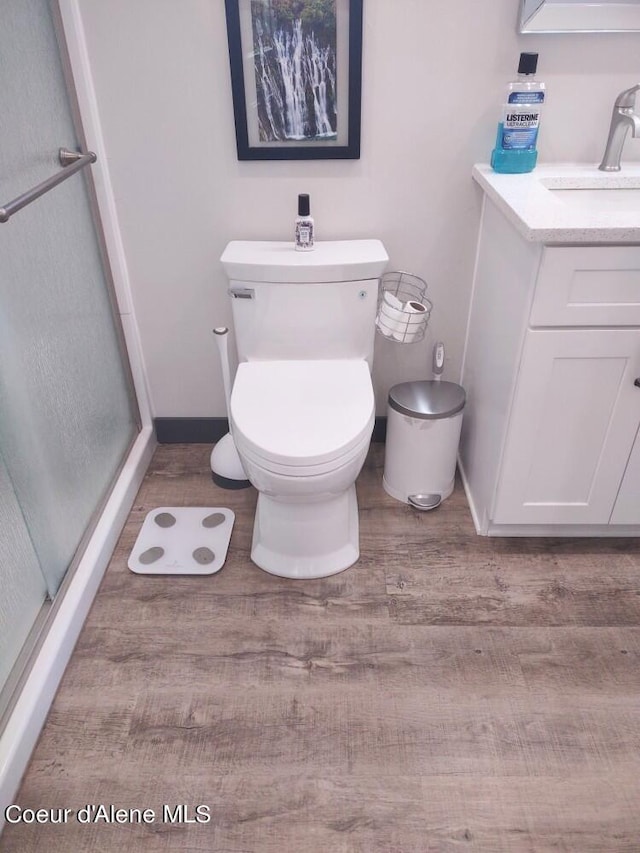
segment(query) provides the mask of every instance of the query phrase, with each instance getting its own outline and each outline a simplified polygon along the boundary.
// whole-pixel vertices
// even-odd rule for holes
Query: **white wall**
[[[225,282],[218,260],[228,239],[290,239],[298,192],[310,192],[318,239],[380,237],[388,248],[392,269],[405,269],[426,278],[435,308],[427,341],[409,347],[377,339],[374,375],[380,413],[385,413],[387,389],[396,382],[425,377],[432,341],[443,337],[448,347],[447,378],[458,379],[466,324],[481,195],[469,176],[473,163],[490,157],[504,82],[513,75],[521,49],[540,51],[539,71],[549,90],[539,148],[541,160],[600,160],[615,94],[640,78],[640,34],[517,36],[518,0],[365,0],[363,59],[362,154],[360,161],[237,162],[223,0],[79,0],[88,46],[155,414],[159,416],[223,416],[225,400],[211,328],[232,323]],[[624,157],[640,159],[640,141],[628,140]]]

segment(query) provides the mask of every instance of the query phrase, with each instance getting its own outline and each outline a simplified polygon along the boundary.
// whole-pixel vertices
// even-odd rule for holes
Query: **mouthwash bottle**
[[[537,160],[537,152],[536,148],[541,110],[545,97],[545,84],[535,79],[538,59],[538,53],[521,53],[519,62],[517,79],[509,83],[507,89],[507,101],[503,106],[502,117],[497,130],[496,144],[491,156],[491,165],[494,171],[501,173],[525,173],[533,170]]]

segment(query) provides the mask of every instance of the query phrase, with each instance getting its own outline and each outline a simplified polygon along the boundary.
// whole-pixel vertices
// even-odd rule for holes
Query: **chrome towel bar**
[[[6,223],[12,215],[65,180],[91,163],[95,163],[97,159],[95,152],[80,153],[64,148],[60,148],[58,153],[59,161],[63,168],[62,170],[0,208],[0,223]]]

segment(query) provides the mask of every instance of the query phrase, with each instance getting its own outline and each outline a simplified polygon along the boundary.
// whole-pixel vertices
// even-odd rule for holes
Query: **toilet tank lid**
[[[382,242],[375,239],[364,240],[328,241],[316,242],[313,251],[296,251],[293,242],[232,241],[226,247],[221,257],[221,262],[229,279],[237,281],[285,283],[315,283],[365,280],[377,278],[384,272],[389,259]]]

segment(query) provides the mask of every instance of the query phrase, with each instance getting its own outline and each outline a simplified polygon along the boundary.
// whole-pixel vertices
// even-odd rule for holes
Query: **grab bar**
[[[94,152],[81,153],[64,148],[60,148],[58,154],[59,162],[63,166],[62,170],[0,208],[0,223],[6,223],[12,215],[68,178],[88,165],[96,162],[97,158]]]

